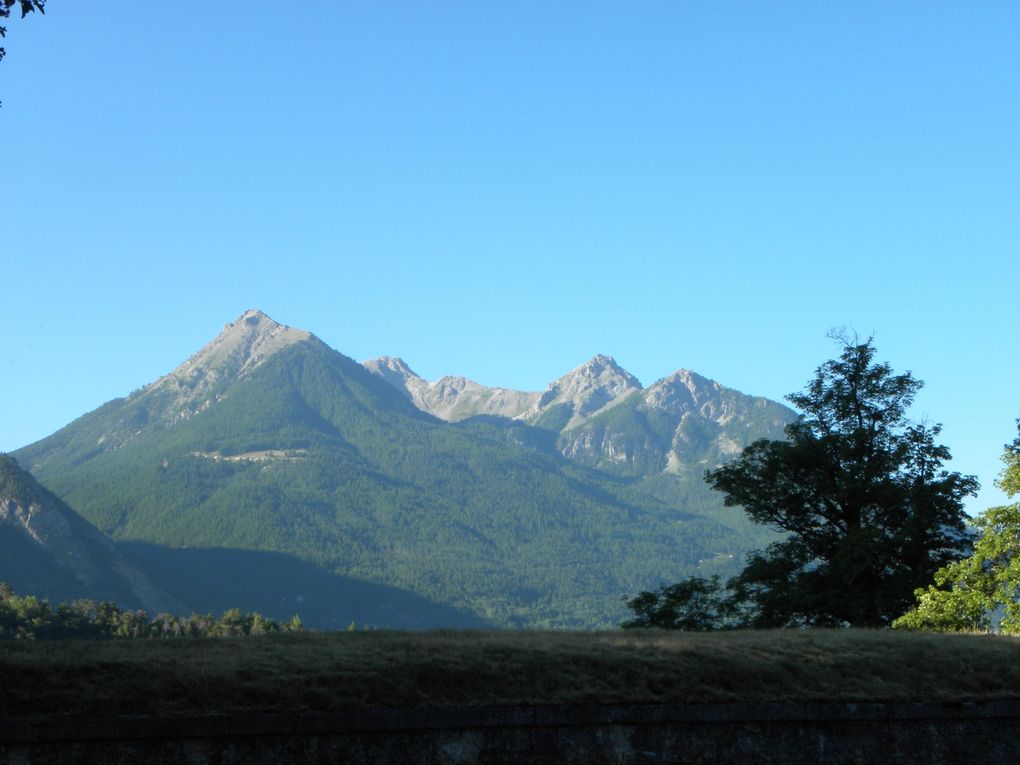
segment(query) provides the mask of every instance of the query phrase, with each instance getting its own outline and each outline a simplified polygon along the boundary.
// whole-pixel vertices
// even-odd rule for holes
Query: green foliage
[[[645,591],[627,601],[626,605],[635,614],[634,618],[623,622],[620,626],[627,629],[640,628],[657,628],[688,631],[709,631],[724,628],[734,617],[732,602],[725,596],[718,575],[707,580],[699,577],[692,577],[672,585],[664,585],[656,591]]]
[[[759,440],[745,449],[738,460],[706,473],[706,482],[725,495],[726,505],[741,506],[752,520],[785,533],[785,537],[750,556],[743,572],[729,583],[736,601],[746,606],[748,623],[754,626],[886,626],[911,603],[914,588],[930,580],[935,571],[967,553],[962,498],[977,491],[976,479],[941,469],[950,456],[947,447],[934,443],[941,427],[912,424],[904,414],[922,384],[908,373],[895,376],[888,365],[873,362],[875,350],[870,339],[861,345],[845,341],[841,357],[821,365],[805,392],[787,396],[802,412],[801,419],[786,428],[786,441]]]
[[[299,632],[304,629],[297,614],[288,623],[282,624],[256,613],[243,614],[239,609],[229,609],[217,620],[211,615],[192,614],[183,618],[165,612],[150,618],[143,610],[123,610],[113,603],[83,599],[59,604],[55,610],[46,600],[31,596],[18,596],[9,585],[0,581],[0,640],[95,639],[181,638],[254,636],[282,632]]]
[[[991,508],[973,521],[978,535],[971,556],[939,569],[934,575],[934,584],[915,589],[916,605],[892,624],[895,628],[946,632],[987,630],[992,627],[992,616],[1001,610],[1000,630],[1007,634],[1020,634],[1020,503]],[[1003,455],[1004,469],[997,483],[1011,498],[1020,494],[1020,437],[1012,444],[1007,446]]]

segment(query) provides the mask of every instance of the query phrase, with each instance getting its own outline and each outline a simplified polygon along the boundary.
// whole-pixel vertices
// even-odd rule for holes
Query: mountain
[[[646,388],[610,356],[598,355],[550,384],[542,394],[485,387],[458,377],[445,377],[430,383],[417,376],[403,360],[386,357],[364,363],[367,369],[406,394],[418,408],[444,420],[460,421],[481,415],[500,415],[556,433],[556,449],[574,462],[622,476],[649,477],[664,473],[700,480],[702,471],[731,459],[756,438],[782,438],[784,426],[796,418],[791,409],[767,399],[749,396],[682,369]]]
[[[686,372],[645,389],[610,357],[598,356],[535,394],[488,388],[457,377],[428,384],[397,358],[361,365],[304,331],[284,326],[253,309],[229,324],[206,346],[163,378],[77,419],[52,435],[15,453],[17,459],[115,542],[128,559],[193,608],[215,610],[220,603],[279,616],[314,613],[319,626],[342,627],[351,619],[380,626],[459,626],[600,627],[616,624],[624,615],[623,597],[687,574],[730,573],[767,535],[706,490],[700,476],[703,466],[730,455],[733,446],[774,432],[777,405],[741,395]]]
[[[0,580],[12,585],[17,592],[49,599],[53,603],[85,598],[115,602],[127,608],[143,608],[152,613],[182,609],[184,604],[152,586],[146,576],[128,563],[118,552],[111,541],[51,492],[42,486],[9,455],[0,455]]]
[[[557,451],[549,430],[500,417],[475,417],[460,423],[445,422],[419,410],[407,394],[311,335],[279,324],[258,311],[248,311],[176,370],[125,398],[114,400],[15,454],[22,463],[138,561],[160,560],[152,574],[163,587],[193,597],[212,586],[230,594],[238,608],[270,600],[291,611],[315,607],[333,627],[341,593],[384,587],[394,607],[368,617],[378,626],[447,626],[470,623],[506,626],[593,627],[615,624],[623,615],[621,597],[745,552],[728,524],[701,515],[693,503],[681,510],[640,490],[633,482],[577,465]],[[259,562],[274,561],[304,576],[311,566],[328,576],[270,594],[248,574]],[[584,382],[586,373],[561,385],[549,400],[577,411],[604,411]]]

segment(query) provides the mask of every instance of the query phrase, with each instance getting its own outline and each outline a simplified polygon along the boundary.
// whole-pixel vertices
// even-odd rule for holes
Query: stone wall
[[[0,721],[0,765],[49,765],[53,763],[191,763],[198,765],[310,763],[450,765],[571,764],[595,765],[726,764],[888,763],[928,765],[1020,762],[1020,701],[977,704],[751,704],[473,708],[401,711],[383,710],[351,713],[173,719]]]

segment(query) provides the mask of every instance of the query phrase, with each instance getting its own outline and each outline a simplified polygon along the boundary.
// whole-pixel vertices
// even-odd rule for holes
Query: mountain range
[[[788,408],[764,398],[747,396],[682,368],[646,388],[611,357],[599,354],[552,383],[542,392],[527,392],[484,386],[462,377],[445,376],[432,383],[421,378],[402,359],[387,357],[362,362],[371,371],[404,393],[418,408],[443,420],[455,422],[483,415],[496,415],[558,433],[558,449],[573,461],[619,475],[646,476],[661,472],[676,473],[716,465],[738,454],[752,437],[778,436],[794,415]]]
[[[254,310],[246,312],[177,369],[123,399],[116,399],[13,455],[20,464],[113,541],[124,558],[163,591],[197,611],[221,602],[283,618],[298,610],[307,623],[335,628],[353,621],[396,627],[463,626],[598,627],[619,621],[623,597],[689,573],[727,572],[770,536],[708,492],[700,478],[705,469],[721,463],[758,437],[778,438],[795,415],[781,404],[739,393],[683,369],[645,388],[609,356],[597,356],[536,393],[490,388],[457,376],[426,382],[400,359],[384,357],[360,364],[305,331],[289,328]]]

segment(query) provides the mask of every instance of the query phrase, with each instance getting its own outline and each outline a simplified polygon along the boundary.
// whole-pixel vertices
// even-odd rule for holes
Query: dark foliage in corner
[[[0,18],[9,18],[11,13],[11,8],[15,5],[20,3],[21,11],[21,17],[23,18],[29,13],[36,11],[45,14],[45,4],[46,0],[0,0]],[[0,26],[0,38],[6,37],[6,26]],[[2,60],[6,54],[5,48],[0,47],[0,60]]]

